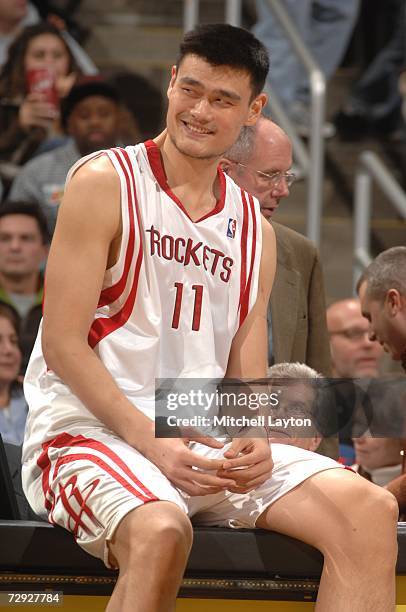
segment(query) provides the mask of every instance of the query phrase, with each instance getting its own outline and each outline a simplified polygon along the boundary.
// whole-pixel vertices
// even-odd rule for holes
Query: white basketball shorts
[[[271,477],[254,491],[247,494],[238,494],[224,491],[206,496],[191,497],[177,489],[160,471],[155,465],[113,433],[104,428],[94,428],[81,435],[79,426],[76,432],[62,433],[52,440],[44,443],[42,451],[29,459],[23,466],[22,472],[24,489],[31,506],[38,515],[72,532],[78,544],[89,553],[104,560],[108,567],[108,543],[121,520],[131,511],[142,504],[160,500],[175,502],[197,525],[242,528],[254,528],[258,518],[268,506],[314,474],[328,469],[344,467],[332,459],[290,445],[271,443],[274,466]],[[191,447],[194,452],[213,458],[221,458],[226,448],[214,449],[192,442]]]

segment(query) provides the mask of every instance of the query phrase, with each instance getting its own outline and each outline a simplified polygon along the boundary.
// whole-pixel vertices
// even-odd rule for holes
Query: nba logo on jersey
[[[237,222],[236,224],[236,219],[229,218],[228,223],[227,233],[227,237],[231,238],[235,238],[236,228]]]

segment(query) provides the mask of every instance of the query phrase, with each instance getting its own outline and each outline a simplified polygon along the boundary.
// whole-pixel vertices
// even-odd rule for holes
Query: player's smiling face
[[[252,89],[249,75],[246,71],[224,66],[213,66],[197,55],[187,55],[182,61],[179,67],[173,69],[171,81],[168,90],[168,100],[167,127],[169,136],[176,148],[183,154],[194,158],[207,159],[220,157],[236,140],[242,126],[255,123],[265,101],[265,96],[261,95],[252,100]]]

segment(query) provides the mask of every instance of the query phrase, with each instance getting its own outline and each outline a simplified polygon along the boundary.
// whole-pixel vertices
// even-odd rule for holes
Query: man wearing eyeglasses
[[[331,368],[328,335],[326,326],[324,286],[318,251],[311,241],[293,230],[273,221],[273,215],[278,208],[282,199],[289,195],[289,190],[296,177],[290,170],[292,163],[292,148],[290,140],[284,131],[268,118],[263,116],[259,120],[254,129],[243,129],[235,145],[228,150],[221,164],[224,170],[241,187],[258,198],[262,213],[273,225],[277,242],[277,267],[268,316],[269,338],[269,364],[296,361],[304,363],[326,376],[331,375]]]
[[[370,340],[368,336],[368,322],[362,315],[360,303],[358,299],[351,298],[338,301],[330,305],[327,310],[327,325],[330,338],[330,345],[332,360],[333,376],[343,378],[347,377],[354,378],[374,378],[379,376],[383,350],[378,342]]]
[[[269,365],[285,362],[301,362],[326,376],[331,375],[331,363],[326,318],[324,284],[318,251],[312,242],[297,232],[273,221],[273,216],[283,198],[287,197],[296,176],[290,171],[292,163],[292,147],[289,138],[281,128],[267,117],[262,116],[253,129],[243,128],[238,140],[227,152],[221,163],[222,168],[241,187],[259,199],[262,214],[271,222],[275,232],[277,245],[277,261],[276,274],[268,311]],[[338,454],[338,442],[334,438],[322,442],[318,452],[336,458]]]

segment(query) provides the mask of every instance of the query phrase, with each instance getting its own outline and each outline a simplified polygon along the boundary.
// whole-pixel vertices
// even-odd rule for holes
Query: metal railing
[[[372,182],[376,182],[400,216],[406,219],[406,194],[388,169],[374,152],[365,151],[360,155],[358,168],[355,179],[354,202],[354,221],[353,284],[354,291],[357,282],[365,267],[371,262],[372,258],[370,251],[371,218],[372,206]]]
[[[275,92],[271,92],[270,99],[270,105],[275,117],[291,138],[296,159],[302,159],[302,169],[308,173],[307,215],[306,234],[318,247],[320,243],[320,236],[324,171],[324,140],[322,132],[324,123],[325,111],[326,84],[324,75],[303,41],[288,12],[280,0],[268,0],[269,5],[291,43],[293,50],[305,68],[309,76],[311,97],[311,118],[309,144],[309,152],[306,159],[307,152],[301,140],[297,135],[295,128],[286,113],[280,113],[281,106],[279,102],[275,105]],[[298,155],[298,140],[302,144]]]
[[[324,170],[324,139],[322,133],[325,115],[325,102],[326,88],[325,77],[304,43],[289,14],[280,0],[268,0],[269,5],[291,43],[294,52],[302,63],[309,75],[311,96],[311,119],[309,143],[309,150],[304,144],[274,91],[267,91],[272,115],[286,132],[291,139],[295,158],[303,175],[308,177],[306,234],[319,247],[320,240]],[[191,29],[199,20],[199,0],[184,0],[184,31]],[[225,0],[225,21],[237,26],[241,25],[241,18],[242,0]]]
[[[184,0],[183,17],[184,31],[187,31],[193,28],[199,21],[199,8],[200,0]],[[242,0],[225,0],[225,22],[236,26],[241,26],[242,4]]]

